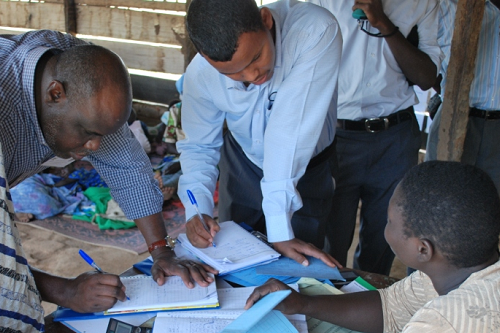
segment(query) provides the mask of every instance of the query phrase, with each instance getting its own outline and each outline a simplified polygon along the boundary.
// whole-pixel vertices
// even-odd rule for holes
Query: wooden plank
[[[177,1],[155,0],[75,0],[75,4],[96,6],[105,7],[115,6],[141,8],[161,10],[178,11],[186,11],[186,1]],[[64,0],[44,0],[45,3],[51,3],[64,4]],[[6,2],[19,2],[19,0],[0,0]]]
[[[460,161],[463,151],[463,147],[467,129],[469,106],[469,98],[470,86],[474,76],[475,63],[477,54],[479,34],[484,11],[485,4],[484,0],[459,0],[456,14],[454,32],[452,42],[450,60],[447,72],[447,81],[444,94],[441,121],[439,129],[439,140],[437,150],[437,158],[441,160]]]
[[[64,7],[63,3],[34,3],[20,2],[0,1],[0,25],[3,26],[36,29],[52,29],[54,30],[65,31],[65,22]]]
[[[154,46],[125,43],[83,38],[86,40],[98,45],[105,47],[117,53],[124,61],[126,65],[130,68],[166,73],[176,74],[180,74],[184,73],[184,56],[180,48],[173,48]],[[18,34],[26,32],[7,29],[0,29],[0,34]]]
[[[154,0],[156,1],[134,0],[75,0],[79,4],[84,4],[92,6],[96,6],[107,7],[114,6],[142,8],[162,10],[177,11],[186,11],[186,5],[185,1],[183,2],[162,1]]]
[[[89,40],[94,44],[103,46],[113,51],[118,54],[129,68],[176,74],[180,74],[184,73],[184,56],[180,48],[173,48],[136,44],[99,40]]]
[[[184,16],[135,11],[115,8],[104,8],[92,6],[77,6],[78,16],[78,33],[87,35],[102,36],[117,38],[137,40],[159,43],[182,45],[182,39],[185,33]]]

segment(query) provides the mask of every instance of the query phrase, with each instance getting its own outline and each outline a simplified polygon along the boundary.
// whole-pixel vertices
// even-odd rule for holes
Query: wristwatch
[[[159,248],[164,246],[170,248],[172,251],[174,248],[176,243],[176,239],[172,238],[171,237],[167,235],[165,238],[154,242],[150,245],[149,245],[148,249],[149,253],[150,253]]]

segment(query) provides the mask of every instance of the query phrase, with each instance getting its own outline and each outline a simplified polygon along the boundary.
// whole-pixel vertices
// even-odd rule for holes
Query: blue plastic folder
[[[268,294],[257,302],[248,310],[243,313],[235,320],[225,327],[221,333],[247,333],[270,332],[280,332],[284,333],[289,332],[297,332],[296,328],[289,321],[281,312],[272,309],[292,292],[289,290],[283,290]]]
[[[308,256],[309,266],[303,266],[292,259],[284,257],[282,257],[278,260],[261,266],[256,267],[256,273],[266,275],[290,276],[301,277],[309,277],[319,279],[327,279],[341,281],[345,281],[337,267],[333,268],[328,266],[320,260],[316,258]]]

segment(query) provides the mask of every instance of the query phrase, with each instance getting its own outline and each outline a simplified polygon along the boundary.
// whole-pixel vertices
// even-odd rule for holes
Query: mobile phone
[[[106,333],[152,333],[152,329],[150,328],[135,326],[132,325],[115,319],[111,317],[107,328]]]

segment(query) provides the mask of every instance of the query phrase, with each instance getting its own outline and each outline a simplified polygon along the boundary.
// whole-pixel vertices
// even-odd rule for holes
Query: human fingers
[[[206,231],[201,222],[197,216],[195,216],[186,223],[186,234],[189,240],[193,246],[200,248],[205,248],[212,244],[211,243],[213,238],[210,233]]]
[[[206,268],[206,266],[210,267],[212,271],[217,271],[207,265],[204,265],[190,261],[184,261],[182,264],[189,270],[190,278],[199,285],[205,287],[212,283],[214,279],[205,268]]]
[[[110,274],[101,274],[94,272],[88,272],[82,274],[71,281],[69,291],[67,294],[72,296],[68,300],[71,309],[78,312],[95,312],[107,310],[115,304],[117,300],[123,301],[126,299],[124,287],[118,276]]]
[[[309,262],[305,256],[299,251],[297,250],[301,247],[297,245],[293,238],[292,240],[286,241],[273,243],[274,249],[284,256],[292,259],[304,266],[308,266]]]
[[[216,233],[220,231],[220,225],[212,218],[206,215],[204,215],[204,218],[210,231],[211,236],[214,237],[215,237]]]
[[[319,249],[312,244],[297,240],[296,250],[308,256],[311,256],[321,260],[327,265],[331,267],[337,267],[342,268],[343,266],[334,258],[329,254]]]
[[[260,286],[254,289],[254,290],[248,298],[245,305],[245,310],[249,309],[254,304],[260,299],[268,294],[276,291],[290,289],[290,288],[280,281],[279,281],[271,277],[267,282]]]

